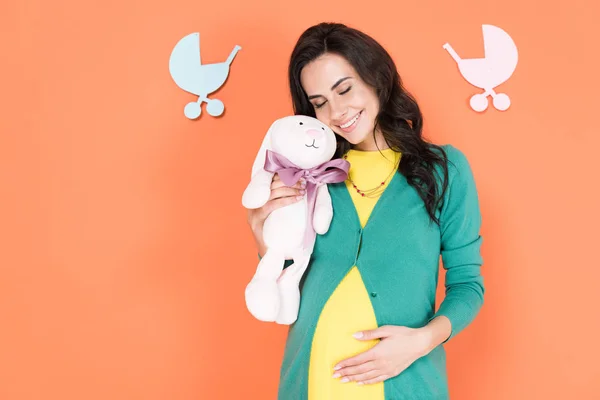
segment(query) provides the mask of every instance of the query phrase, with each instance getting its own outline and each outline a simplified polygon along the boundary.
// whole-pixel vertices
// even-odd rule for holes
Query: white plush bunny
[[[333,216],[332,202],[327,187],[327,183],[343,182],[348,175],[349,163],[342,159],[331,160],[336,150],[336,138],[332,130],[315,118],[304,116],[288,116],[275,120],[265,136],[252,168],[251,180],[242,197],[242,205],[248,209],[260,208],[270,199],[272,178],[276,172],[287,186],[293,186],[301,177],[307,181],[306,194],[303,200],[273,211],[264,222],[263,237],[267,250],[259,263],[255,274],[245,290],[246,305],[251,314],[258,320],[288,325],[296,321],[300,302],[299,283],[309,263],[313,249],[316,234],[326,234]],[[294,263],[283,271],[285,259],[293,259]]]

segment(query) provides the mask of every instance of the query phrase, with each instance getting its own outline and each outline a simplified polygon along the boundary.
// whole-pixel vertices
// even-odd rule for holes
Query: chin
[[[367,133],[361,133],[351,132],[350,134],[342,135],[347,141],[353,145],[355,145],[359,144],[363,142],[367,139],[368,135],[368,131]]]
[[[366,129],[362,126],[358,126],[351,132],[341,132],[334,130],[336,134],[342,137],[347,141],[353,145],[357,145],[363,142],[368,139],[370,135],[372,136],[373,130]]]

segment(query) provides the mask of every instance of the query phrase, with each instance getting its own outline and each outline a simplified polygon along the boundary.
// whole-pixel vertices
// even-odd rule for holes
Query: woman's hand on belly
[[[388,325],[372,330],[360,332],[354,335],[359,340],[365,340],[382,339],[374,347],[358,355],[339,362],[334,369],[334,378],[340,378],[342,382],[356,382],[360,384],[370,384],[377,383],[398,375],[418,359],[429,353],[432,349],[431,335],[427,328],[412,328],[401,326],[394,326]]]

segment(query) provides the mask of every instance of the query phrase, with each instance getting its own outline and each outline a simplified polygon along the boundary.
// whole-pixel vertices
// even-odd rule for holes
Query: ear
[[[261,146],[258,152],[252,167],[251,178],[259,171],[264,168],[265,161],[266,157],[266,150],[272,150],[272,145],[271,140],[273,132],[276,130],[279,124],[279,120],[275,120],[270,127],[267,132],[264,138]]]

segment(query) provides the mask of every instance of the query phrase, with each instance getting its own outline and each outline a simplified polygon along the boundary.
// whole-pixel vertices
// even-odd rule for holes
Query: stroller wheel
[[[484,94],[477,94],[473,96],[472,96],[470,100],[470,105],[472,109],[478,112],[481,112],[487,109],[488,105],[488,100],[486,95]]]
[[[220,100],[214,99],[212,99],[207,101],[207,111],[211,116],[215,117],[219,116],[223,113],[224,109],[224,104]]]
[[[199,102],[190,102],[185,106],[184,111],[185,116],[190,119],[194,119],[198,118],[201,114],[201,107]]]
[[[503,93],[500,93],[495,96],[493,100],[493,104],[495,108],[501,111],[504,111],[509,108],[510,104],[510,100],[509,96]]]

